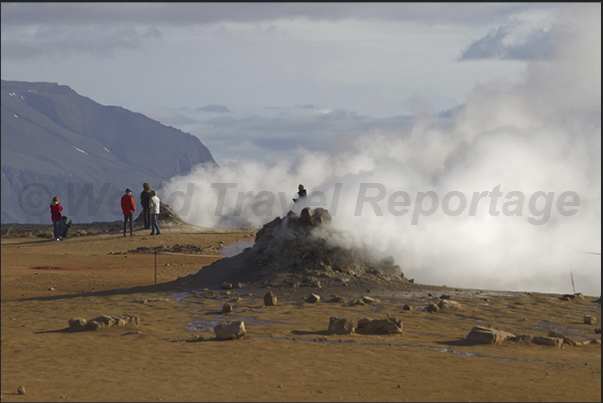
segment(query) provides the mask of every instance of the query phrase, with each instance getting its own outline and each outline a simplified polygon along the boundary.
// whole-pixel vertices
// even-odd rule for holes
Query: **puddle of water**
[[[470,357],[483,358],[505,361],[518,362],[525,362],[542,364],[565,365],[587,366],[590,367],[593,365],[586,364],[553,362],[540,360],[536,360],[517,358],[509,358],[489,356],[478,353],[457,351],[449,348],[444,348],[432,346],[418,345],[390,344],[374,343],[358,343],[354,341],[334,341],[322,339],[306,339],[279,337],[258,336],[249,336],[258,339],[278,340],[324,344],[336,345],[347,344],[351,344],[360,346],[379,347],[410,348],[416,348],[427,349],[443,353],[448,353]]]
[[[275,321],[265,320],[258,320],[251,317],[233,316],[231,312],[228,317],[208,319],[196,319],[189,323],[185,329],[189,331],[196,332],[209,330],[213,330],[215,326],[221,323],[226,321],[237,320],[242,320],[244,323],[246,328],[252,326],[268,324],[279,324],[295,326],[302,326],[305,324]]]

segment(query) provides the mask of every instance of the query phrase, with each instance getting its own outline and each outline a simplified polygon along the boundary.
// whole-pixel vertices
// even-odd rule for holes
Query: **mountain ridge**
[[[118,106],[105,106],[77,93],[69,87],[55,83],[12,81],[1,80],[1,113],[2,223],[50,223],[48,206],[53,195],[67,197],[69,191],[75,199],[69,201],[74,211],[63,213],[80,222],[111,221],[119,218],[119,201],[113,200],[129,186],[136,195],[144,182],[149,182],[154,189],[174,176],[187,174],[195,165],[203,163],[216,164],[210,152],[195,136]],[[86,189],[103,189],[104,184],[109,184],[108,193],[112,197],[100,199],[98,194],[86,193]],[[83,198],[98,203],[85,211],[86,203],[78,207],[77,202]],[[37,189],[35,196],[29,193]]]

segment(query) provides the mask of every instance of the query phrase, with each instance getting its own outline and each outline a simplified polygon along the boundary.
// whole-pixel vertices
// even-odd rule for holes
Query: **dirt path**
[[[157,238],[138,231],[133,238],[110,234],[78,237],[59,242],[28,238],[2,238],[1,297],[2,401],[601,401],[601,344],[558,348],[532,344],[505,342],[499,345],[466,345],[463,340],[474,325],[495,326],[512,333],[543,336],[551,329],[566,332],[575,340],[601,339],[594,326],[583,324],[583,315],[594,315],[600,322],[600,306],[591,295],[581,300],[561,301],[559,295],[493,292],[419,286],[410,294],[370,293],[378,302],[364,305],[328,302],[336,290],[314,289],[274,290],[279,304],[265,308],[262,296],[267,291],[248,288],[215,291],[212,299],[185,289],[142,289],[155,283],[154,253],[125,253],[133,249],[192,244],[200,250],[196,255],[157,255],[157,282],[164,283],[195,272],[219,258],[220,248],[250,239],[251,231],[189,232],[164,231]],[[403,321],[404,335],[326,335],[330,316],[348,317],[352,319],[397,317]],[[94,332],[66,333],[69,318],[131,314],[140,317],[139,328],[115,328]],[[213,326],[227,319],[243,319],[249,337],[234,341],[216,341]],[[423,310],[445,292],[463,306],[457,311],[430,313]],[[304,303],[304,296],[312,292],[323,297],[317,304]],[[235,305],[234,312],[225,316],[220,312],[225,302]],[[364,296],[357,290],[349,290],[347,300]],[[16,395],[19,385],[25,387],[26,395]],[[413,308],[410,312],[401,309],[406,303]]]

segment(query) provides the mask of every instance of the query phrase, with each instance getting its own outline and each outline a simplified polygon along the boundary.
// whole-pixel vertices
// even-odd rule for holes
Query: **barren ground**
[[[496,345],[471,345],[463,341],[473,326],[493,326],[518,335],[546,336],[549,330],[562,332],[577,341],[601,338],[594,328],[600,328],[601,308],[598,295],[562,302],[556,294],[501,292],[418,285],[403,290],[299,288],[295,289],[273,288],[279,304],[265,308],[262,297],[269,289],[256,289],[244,284],[242,289],[216,290],[217,298],[203,298],[175,279],[192,274],[220,258],[217,248],[250,238],[252,231],[224,231],[189,228],[171,230],[162,228],[161,236],[149,236],[147,230],[137,230],[134,237],[123,237],[117,232],[72,237],[60,242],[38,237],[5,237],[1,242],[1,401],[429,401],[601,401],[601,344],[555,347],[507,341]],[[354,319],[396,317],[403,321],[404,335],[326,335],[331,316]],[[112,328],[94,332],[65,332],[69,319],[126,314],[139,316],[139,328]],[[204,251],[195,255],[157,254],[157,279],[154,254],[118,252],[161,245],[194,244]],[[217,341],[212,328],[223,320],[243,319],[248,337],[232,341]],[[463,305],[458,311],[425,312],[424,308],[444,293]],[[379,301],[363,306],[329,301],[334,294],[351,301],[367,295]],[[311,292],[323,297],[314,305],[303,301]],[[583,315],[597,316],[597,325],[583,324]],[[220,313],[226,301],[236,306],[232,314]],[[24,386],[26,394],[17,395],[18,386]],[[402,310],[404,303],[414,308],[410,311]]]

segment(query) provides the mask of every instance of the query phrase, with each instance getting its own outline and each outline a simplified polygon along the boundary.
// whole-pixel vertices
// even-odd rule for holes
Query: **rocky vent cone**
[[[314,209],[304,208],[298,216],[292,212],[281,218],[276,218],[257,232],[254,245],[244,250],[238,255],[222,259],[192,275],[192,280],[204,286],[218,286],[223,280],[230,283],[243,282],[252,283],[257,286],[293,287],[331,285],[356,285],[367,283],[392,284],[409,284],[400,267],[394,264],[394,259],[390,257],[379,260],[371,257],[365,251],[354,249],[347,249],[337,246],[335,241],[340,234],[331,225],[331,216],[328,210],[321,208]]]
[[[159,224],[186,225],[188,224],[178,216],[175,212],[171,210],[170,206],[161,202],[160,203],[160,213],[157,217]],[[144,222],[144,218],[141,211],[133,222],[140,223]]]

